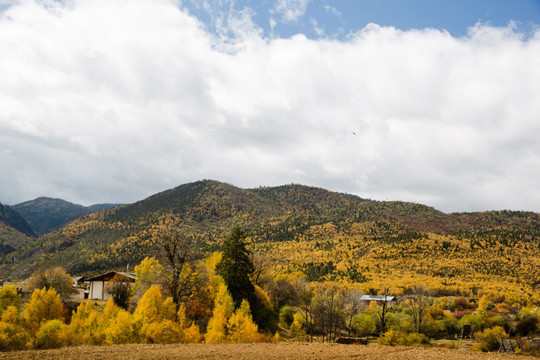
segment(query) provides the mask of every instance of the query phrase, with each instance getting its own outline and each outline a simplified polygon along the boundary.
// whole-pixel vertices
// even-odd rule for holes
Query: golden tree
[[[38,329],[40,328],[41,324],[49,320],[60,320],[62,317],[63,307],[60,296],[52,289],[43,289],[35,289],[30,300],[27,304],[24,313],[24,318],[31,333],[35,334]]]
[[[248,301],[244,299],[239,307],[230,318],[227,325],[229,342],[237,343],[261,341],[261,335],[259,334],[257,325],[253,322]]]

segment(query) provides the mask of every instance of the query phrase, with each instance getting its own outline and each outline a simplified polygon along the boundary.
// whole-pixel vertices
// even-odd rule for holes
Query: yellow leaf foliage
[[[33,334],[40,328],[41,324],[49,320],[59,320],[62,316],[63,306],[59,295],[52,289],[48,290],[44,288],[42,289],[37,289],[33,292],[30,300],[27,304],[24,313],[24,318],[28,327]]]
[[[225,342],[227,338],[226,334],[227,320],[226,311],[223,305],[217,304],[214,309],[213,315],[209,321],[207,328],[207,331],[205,335],[205,343],[221,343]]]
[[[135,320],[143,325],[161,321],[164,317],[163,310],[163,298],[159,286],[153,284],[144,294],[140,300],[134,313]]]
[[[56,320],[50,320],[43,323],[42,324],[36,334],[35,343],[35,347],[39,349],[58,348],[65,344],[66,333],[65,330],[68,326],[59,320],[55,319]]]
[[[249,303],[244,299],[239,307],[230,318],[227,325],[228,331],[228,341],[235,343],[255,342],[261,340],[261,334],[259,334],[257,325],[253,322],[250,310]]]
[[[110,322],[108,326],[104,329],[105,341],[108,344],[124,344],[131,343],[135,342],[136,338],[134,332],[133,323],[131,319],[131,315],[126,311],[120,308],[116,315]]]
[[[30,338],[26,331],[19,323],[19,318],[18,309],[14,306],[8,306],[3,313],[0,322],[0,349],[6,351],[20,350],[24,349]]]
[[[181,342],[182,338],[182,332],[178,324],[170,320],[166,319],[160,322],[154,322],[148,325],[146,329],[145,334],[147,341],[151,343],[168,344]]]
[[[100,314],[95,310],[93,309],[91,301],[87,300],[86,302],[79,305],[73,315],[69,327],[69,332],[70,332],[73,344],[100,344],[99,340],[97,340],[96,335],[98,335],[98,318]]]
[[[225,315],[226,318],[228,318],[233,314],[234,310],[234,303],[232,297],[229,292],[226,285],[224,284],[220,284],[218,288],[218,291],[216,295],[215,302],[216,306],[220,306],[223,308]]]

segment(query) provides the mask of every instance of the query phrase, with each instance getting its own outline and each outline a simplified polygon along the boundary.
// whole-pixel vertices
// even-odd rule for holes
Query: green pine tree
[[[245,244],[245,233],[239,227],[235,227],[230,236],[225,240],[222,251],[223,253],[221,261],[216,266],[216,272],[223,278],[232,297],[236,308],[239,307],[243,299],[247,299],[250,304],[254,305],[256,299],[254,287],[250,280],[250,275],[254,272],[254,267]]]

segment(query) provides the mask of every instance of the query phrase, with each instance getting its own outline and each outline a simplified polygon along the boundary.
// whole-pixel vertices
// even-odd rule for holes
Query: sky
[[[499,210],[540,211],[540,5],[539,0],[361,0],[201,0],[0,0],[0,202],[11,205],[42,196],[55,197],[82,204],[134,202],[166,189],[202,179],[213,179],[246,188],[294,183],[315,186],[377,200],[400,200],[425,204],[445,212]]]

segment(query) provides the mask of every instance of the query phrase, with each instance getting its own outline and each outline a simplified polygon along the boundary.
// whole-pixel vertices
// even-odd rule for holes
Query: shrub
[[[353,317],[353,326],[359,336],[367,336],[371,334],[376,334],[376,321],[372,314],[360,314]]]
[[[154,322],[149,325],[146,329],[145,335],[147,340],[152,343],[167,344],[176,343],[180,342],[182,337],[182,333],[179,325],[170,320],[166,319],[161,322]]]
[[[459,297],[455,299],[454,302],[455,309],[459,310],[463,311],[461,310],[469,309],[474,307],[474,305],[472,304],[463,297]]]
[[[404,341],[405,342],[400,345],[414,346],[425,345],[430,345],[430,341],[428,337],[426,335],[419,333],[411,333],[406,336]]]
[[[282,325],[287,328],[289,328],[293,321],[294,320],[294,316],[297,311],[296,309],[290,306],[286,305],[281,308],[279,312],[279,320]]]
[[[10,306],[15,306],[18,310],[20,306],[20,296],[15,288],[11,286],[8,286],[0,289],[0,316],[6,308]]]
[[[508,335],[501,326],[495,326],[495,327],[487,329],[481,332],[475,332],[474,337],[481,340],[481,343],[474,347],[476,350],[487,351],[495,351],[499,349],[501,339],[505,339],[509,337]]]
[[[404,333],[402,332],[403,331],[390,329],[381,335],[378,339],[378,344],[380,345],[384,345],[393,346],[400,345],[400,341],[402,337],[403,339]]]
[[[521,335],[523,336],[527,336],[528,335],[536,332],[537,324],[538,326],[539,321],[538,317],[532,315],[524,316],[521,320],[520,319],[516,325],[516,332]]]
[[[439,321],[439,323],[449,338],[453,338],[461,332],[460,327],[458,321],[455,317],[451,316]]]
[[[305,320],[301,313],[295,313],[293,317],[293,321],[290,326],[290,332],[292,336],[296,337],[300,337],[305,335],[305,331],[303,329],[304,323],[305,325]]]
[[[466,315],[465,315],[460,319],[458,323],[461,328],[464,324],[468,324],[471,325],[472,333],[480,331],[485,327],[486,323],[486,319],[483,315],[479,314],[468,314]]]
[[[437,338],[444,337],[445,329],[444,325],[443,324],[440,320],[438,321],[434,320],[430,317],[427,317],[425,323],[423,324],[422,331],[423,334],[430,338]]]
[[[117,281],[113,277],[113,283],[112,287],[108,292],[112,297],[114,302],[117,306],[127,310],[129,306],[131,297],[131,287],[128,283]]]
[[[5,351],[20,350],[24,349],[29,340],[29,336],[26,332],[23,327],[18,324],[18,309],[14,306],[10,306],[3,312],[0,323],[0,350]]]
[[[188,343],[200,343],[202,339],[202,334],[201,336],[200,330],[198,326],[194,324],[191,325],[191,326],[183,330],[183,342]]]
[[[267,307],[256,310],[253,315],[253,319],[258,326],[260,327],[261,331],[272,333],[275,333],[279,328],[279,314],[271,307]]]
[[[423,334],[417,333],[410,333],[408,334],[402,331],[390,329],[379,337],[378,342],[379,345],[397,346],[397,345],[408,346],[412,346],[429,345],[430,341],[428,337]]]
[[[66,325],[59,320],[50,320],[42,324],[36,334],[35,343],[35,348],[41,349],[58,348],[65,344],[66,333],[65,331]]]

